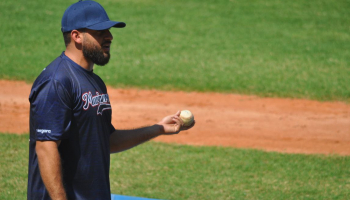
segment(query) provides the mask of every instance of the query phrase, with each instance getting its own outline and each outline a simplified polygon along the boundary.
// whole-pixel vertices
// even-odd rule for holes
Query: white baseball
[[[188,110],[182,110],[180,114],[180,117],[184,123],[184,126],[188,126],[192,125],[193,121],[194,121],[194,117],[192,113]]]

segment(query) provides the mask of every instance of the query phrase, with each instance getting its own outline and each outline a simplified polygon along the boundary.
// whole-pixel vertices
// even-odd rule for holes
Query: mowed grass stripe
[[[333,155],[308,155],[288,154],[219,147],[198,147],[181,145],[150,142],[127,151],[112,155],[110,172],[111,186],[112,193],[133,196],[164,199],[300,199],[350,199],[350,157]],[[1,154],[0,169],[0,199],[26,199],[28,152],[28,135],[0,134],[0,150]]]
[[[115,39],[112,48],[112,59],[106,67],[96,67],[95,71],[110,85],[121,87],[155,88],[165,90],[210,91],[296,98],[305,98],[321,100],[339,100],[349,102],[350,96],[350,50],[348,46],[350,39],[349,25],[350,21],[350,5],[347,0],[332,1],[324,0],[308,0],[284,1],[279,0],[263,1],[224,0],[156,1],[141,1],[137,0],[125,1],[100,0],[99,2],[105,7],[111,19],[127,22],[126,29],[111,29]],[[0,65],[0,78],[33,81],[43,68],[64,50],[63,38],[60,32],[60,22],[64,9],[73,2],[66,0],[46,2],[42,0],[34,1],[0,1],[2,25]]]

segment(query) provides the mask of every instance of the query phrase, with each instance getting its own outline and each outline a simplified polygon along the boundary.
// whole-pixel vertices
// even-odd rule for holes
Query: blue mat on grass
[[[139,197],[127,196],[121,195],[111,194],[111,199],[114,200],[160,200],[158,199],[154,199]]]

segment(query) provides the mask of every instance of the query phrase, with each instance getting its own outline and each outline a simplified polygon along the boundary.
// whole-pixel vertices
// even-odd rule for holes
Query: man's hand
[[[167,116],[164,118],[158,123],[157,124],[162,126],[163,128],[164,133],[163,134],[167,135],[176,134],[180,132],[180,131],[187,130],[193,127],[195,123],[194,121],[191,126],[184,126],[184,122],[181,120],[180,115],[181,111],[178,111],[176,114]]]

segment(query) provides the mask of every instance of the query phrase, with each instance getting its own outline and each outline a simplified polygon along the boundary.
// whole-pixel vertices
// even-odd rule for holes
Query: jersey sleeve
[[[56,80],[50,80],[42,82],[43,83],[32,89],[29,99],[31,104],[30,110],[31,114],[31,118],[30,122],[31,130],[35,131],[36,136],[36,140],[60,140],[65,139],[69,137],[69,130],[72,123],[72,109],[71,96],[68,91],[64,88],[62,84]]]

